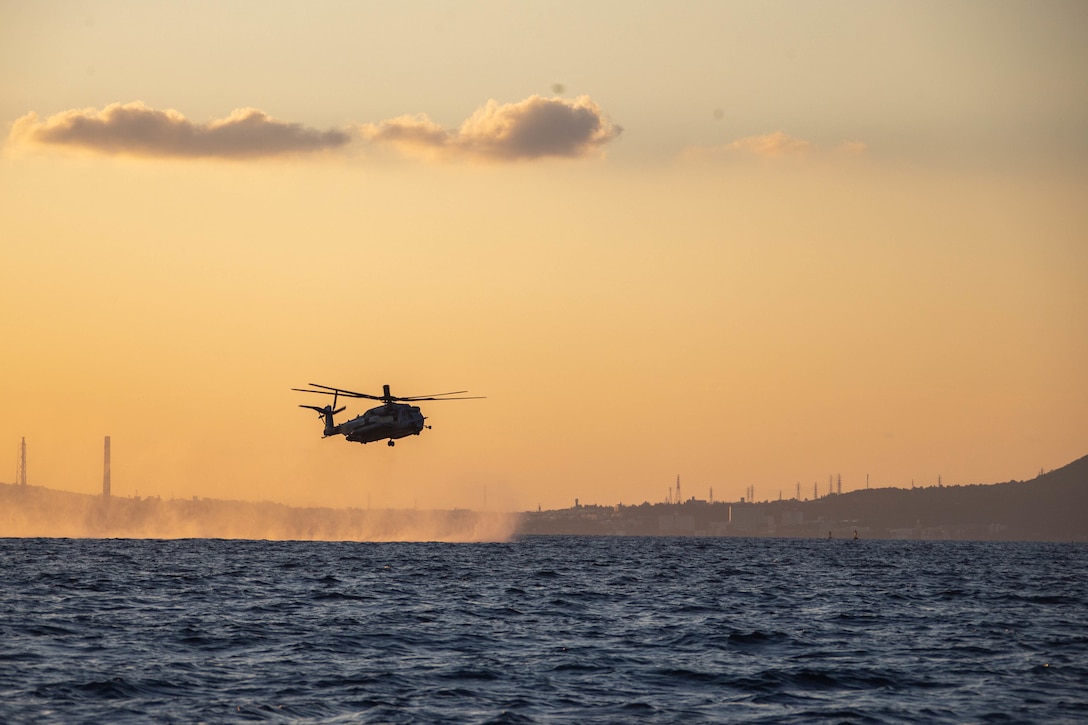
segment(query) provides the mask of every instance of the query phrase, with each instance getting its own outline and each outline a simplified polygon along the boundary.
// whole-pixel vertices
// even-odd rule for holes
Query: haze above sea
[[[1078,722],[1088,720],[1088,551],[1084,544],[713,538],[528,537],[509,542],[480,544],[101,539],[0,539],[4,576],[0,588],[0,721],[57,723],[218,722],[533,723],[863,722],[867,723]]]

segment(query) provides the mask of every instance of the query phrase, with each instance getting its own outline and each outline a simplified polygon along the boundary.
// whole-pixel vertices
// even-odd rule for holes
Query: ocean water
[[[278,542],[211,540],[0,539],[0,723],[276,722],[407,723],[926,723],[1087,722],[1088,711],[1088,545],[1071,544],[735,539],[531,537],[506,544]]]

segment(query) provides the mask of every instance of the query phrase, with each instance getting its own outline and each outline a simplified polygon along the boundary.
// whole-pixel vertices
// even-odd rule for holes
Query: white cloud
[[[802,155],[811,150],[812,146],[811,142],[791,136],[781,131],[776,131],[765,135],[745,137],[732,142],[726,146],[728,150],[751,154],[758,156],[772,158],[786,156]]]
[[[684,150],[683,157],[691,159],[713,159],[746,157],[766,159],[799,158],[826,154],[827,150],[818,146],[811,141],[790,135],[782,131],[777,131],[770,133],[740,138],[721,146],[707,147],[691,147]],[[867,144],[859,141],[845,141],[830,151],[835,154],[858,156],[867,152]]]
[[[191,121],[175,110],[155,110],[140,102],[125,104],[112,104],[99,111],[95,109],[70,110],[42,119],[32,112],[15,121],[8,140],[18,145],[58,146],[104,154],[115,154],[148,157],[163,157],[248,159],[320,151],[343,146],[351,140],[349,134],[338,130],[320,131],[297,124],[278,121],[258,109],[237,109],[226,118],[200,124]]]
[[[509,161],[555,157],[577,158],[593,154],[621,133],[622,129],[609,121],[598,105],[585,96],[572,100],[534,96],[517,103],[500,104],[492,100],[479,109],[456,130],[444,129],[424,115],[407,116],[360,127],[362,136],[373,144],[388,144],[408,154],[441,159],[461,157],[495,161]]]

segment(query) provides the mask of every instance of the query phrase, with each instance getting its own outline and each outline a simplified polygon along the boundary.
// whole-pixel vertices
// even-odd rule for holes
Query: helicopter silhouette
[[[424,428],[430,429],[419,407],[409,403],[424,401],[480,399],[485,396],[449,397],[458,396],[468,391],[458,391],[420,396],[392,396],[389,384],[383,385],[383,395],[372,395],[324,385],[309,383],[310,389],[292,388],[292,390],[333,396],[333,404],[322,407],[310,405],[298,406],[316,411],[325,424],[323,438],[341,434],[349,441],[365,444],[388,438],[388,446],[394,446],[397,439],[412,435],[419,435]],[[381,401],[382,405],[377,406],[352,419],[336,424],[333,417],[343,411],[345,407],[335,408],[339,397],[376,400]]]

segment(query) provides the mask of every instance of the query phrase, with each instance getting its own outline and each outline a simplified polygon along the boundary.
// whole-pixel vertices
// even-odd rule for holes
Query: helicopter
[[[419,407],[409,404],[421,401],[480,399],[484,396],[457,397],[468,391],[457,391],[421,396],[392,396],[389,384],[383,385],[383,395],[372,395],[324,385],[309,383],[310,388],[292,388],[292,390],[333,396],[333,404],[322,407],[310,405],[298,406],[316,411],[325,424],[323,438],[341,434],[349,441],[365,444],[388,438],[388,446],[394,446],[397,439],[412,435],[419,435],[424,428],[430,429]],[[361,415],[339,424],[334,423],[334,416],[344,411],[345,407],[336,408],[339,397],[378,400],[383,404],[368,410]]]

